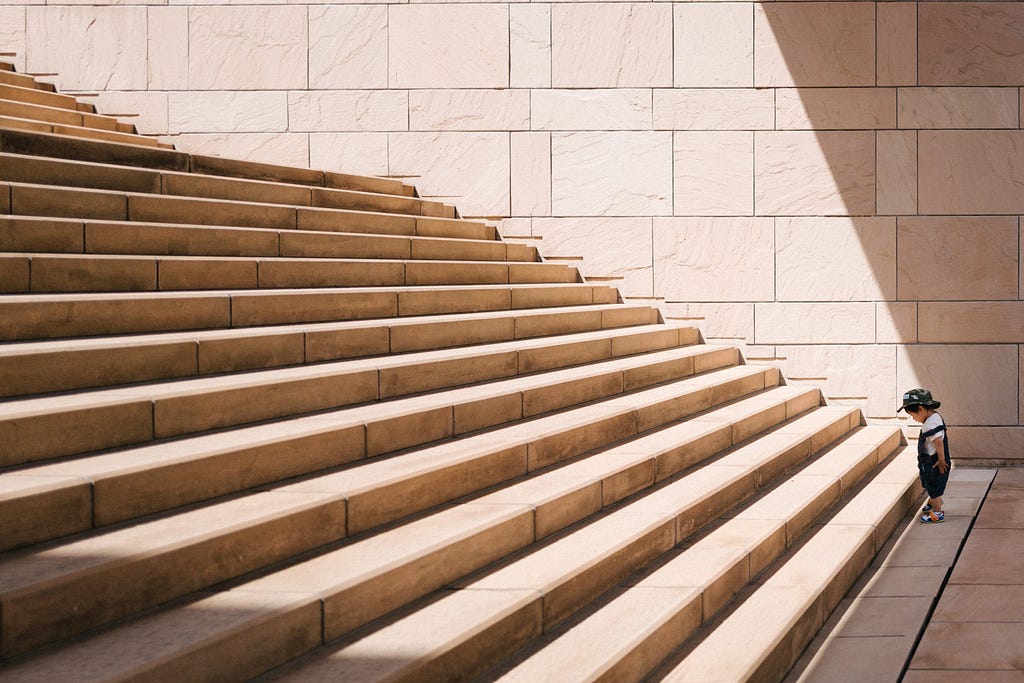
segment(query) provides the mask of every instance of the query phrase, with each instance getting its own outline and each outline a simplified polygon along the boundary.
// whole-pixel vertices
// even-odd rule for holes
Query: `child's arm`
[[[936,447],[937,462],[934,466],[938,468],[940,474],[945,474],[949,467],[946,461],[944,431],[938,434],[933,441]]]

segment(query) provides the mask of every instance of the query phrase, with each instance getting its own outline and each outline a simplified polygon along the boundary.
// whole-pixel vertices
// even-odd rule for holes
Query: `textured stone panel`
[[[172,133],[250,132],[271,132],[286,131],[288,124],[287,94],[283,91],[271,92],[246,92],[229,91],[225,92],[168,92],[168,108],[169,128]]]
[[[916,3],[892,2],[876,3],[877,23],[877,84],[881,86],[900,85],[914,85],[917,81],[917,7]]]
[[[1024,131],[997,131],[943,130],[939,131],[920,131],[918,135],[920,174],[920,213],[925,214],[1024,214],[1024,145]]]
[[[411,130],[460,130],[465,131],[488,130],[522,130],[530,128],[530,93],[526,90],[507,90],[415,90],[409,92],[409,126]]]
[[[1018,222],[1016,217],[900,217],[899,222],[899,298],[919,300],[993,300],[1018,298]]]
[[[876,191],[877,213],[882,215],[911,214],[917,213],[918,192],[917,135],[916,131],[878,131],[876,141],[877,168],[876,175]]]
[[[189,12],[189,88],[194,89],[248,89],[307,88],[307,64],[308,40],[306,11],[304,7],[274,6],[212,6],[208,7],[190,7]]]
[[[662,305],[665,315],[672,319],[689,322],[698,327],[708,338],[723,338],[752,340],[754,323],[752,303],[667,303]]]
[[[552,212],[557,215],[579,216],[592,215],[640,216],[670,215],[672,210],[672,139],[670,133],[652,132],[579,132],[552,134]]]
[[[510,141],[511,151],[511,198],[512,214],[520,216],[540,216],[551,215],[551,143],[549,133],[512,133]]]
[[[537,90],[532,93],[530,120],[533,130],[650,130],[652,123],[652,103],[650,90],[628,89],[603,89],[599,90]]]
[[[147,9],[149,30],[147,39],[148,49],[148,88],[153,89],[169,89],[183,90],[188,88],[188,71],[189,67],[188,42],[189,31],[188,7],[150,7]]]
[[[155,134],[163,134],[168,132],[168,100],[166,92],[140,91],[119,92],[115,91],[105,91],[93,96],[78,96],[80,101],[94,104],[100,114],[118,117],[121,121],[135,125],[140,133]]]
[[[875,305],[871,303],[757,303],[755,307],[755,342],[759,344],[842,344],[873,343],[875,339]]]
[[[510,18],[509,28],[510,36],[510,87],[532,87],[543,88],[551,86],[551,27],[550,4],[514,4],[509,6]]]
[[[182,151],[216,155],[230,158],[295,166],[307,166],[309,162],[308,136],[304,134],[281,133],[277,134],[249,134],[242,133],[217,135],[189,134],[180,135],[173,138],[175,145]]]
[[[873,86],[875,81],[875,28],[874,3],[854,2],[788,2],[755,4],[755,87],[816,86]]]
[[[1018,350],[1016,345],[913,345],[898,347],[897,366],[897,394],[893,396],[893,405],[899,405],[898,392],[915,387],[926,387],[932,391],[934,397],[942,403],[941,412],[947,423],[953,425],[1016,425],[1018,418]],[[951,449],[955,458],[955,440],[951,432]]]
[[[147,7],[84,7],[52,6],[48,7],[31,7],[26,10],[26,50],[25,69],[30,72],[58,74],[52,78],[59,88],[67,90],[98,90],[107,89],[142,90],[147,87],[146,57],[147,53]]]
[[[896,295],[896,219],[879,217],[838,218],[776,218],[776,299],[782,301],[854,301],[894,299]]]
[[[780,130],[789,129],[805,130],[894,128],[896,124],[896,90],[888,88],[812,88],[776,90],[776,128]]]
[[[359,174],[384,175],[388,174],[387,133],[310,133],[309,138],[309,165],[313,168]]]
[[[388,41],[391,47],[389,51],[389,87],[394,88],[485,88],[507,87],[509,83],[509,11],[507,5],[491,4],[468,5],[403,5],[389,7]]]
[[[0,7],[0,44],[5,55],[2,59],[14,65],[16,70],[23,72],[25,68],[26,32],[26,7]]]
[[[850,400],[854,399],[866,401],[868,417],[892,417],[894,408],[892,398],[896,391],[896,347],[891,345],[815,345],[811,346],[777,346],[777,355],[784,359],[781,363],[781,371],[790,380],[825,378],[823,393],[830,399]]]
[[[1024,20],[1024,5],[1015,2],[935,3],[919,3],[918,12],[919,65],[920,85],[998,85],[1017,86],[1024,85],[1024,42],[1020,39]]]
[[[970,458],[982,460],[993,460],[1018,466],[1024,465],[1024,429],[1013,427],[961,427],[957,429],[954,456],[961,459]]]
[[[876,316],[877,338],[878,343],[912,343],[917,341],[917,302],[878,302],[876,306]]]
[[[674,89],[670,90],[654,90],[653,101],[653,121],[655,130],[770,130],[774,128],[774,91],[767,89]]]
[[[1017,128],[1019,123],[1019,94],[1016,88],[1001,88],[921,87],[921,88],[901,88],[899,102],[899,128]]]
[[[939,343],[1019,343],[1024,337],[1024,302],[975,302],[922,302],[918,304],[919,316],[919,338],[920,342]]]
[[[749,215],[753,213],[753,170],[754,156],[752,132],[715,131],[711,132],[675,132],[674,137],[674,214],[679,215]]]
[[[678,3],[674,6],[674,82],[677,87],[749,87],[753,85],[753,12],[749,3]]]
[[[288,106],[289,128],[293,131],[387,131],[408,130],[408,93],[401,91],[332,90],[328,91],[305,91],[288,93]]]
[[[385,5],[319,6],[312,5],[308,7],[309,17],[309,87],[316,89],[347,88],[387,88],[388,35],[388,9]]]
[[[558,88],[615,87],[670,87],[672,83],[672,52],[673,46],[671,6],[667,3],[575,4],[553,4],[551,17],[552,65],[552,86]]]
[[[655,219],[654,224],[655,295],[663,297],[668,301],[721,302],[765,301],[774,299],[774,219],[745,217],[741,218],[685,218]]]
[[[826,131],[812,132],[755,132],[755,212],[760,215],[864,215],[873,213],[875,206],[875,135],[871,132]]]
[[[652,249],[651,220],[636,218],[593,218],[573,219],[554,218],[533,220],[533,233],[544,238],[537,244],[544,257],[559,256],[582,256],[584,260],[580,267],[583,275],[589,277],[622,277],[621,281],[611,283],[627,296],[652,296]]]
[[[389,135],[389,173],[402,176],[419,176],[414,182],[422,195],[448,197],[448,202],[456,204],[464,215],[473,216],[510,215],[510,154],[508,133],[444,133],[394,133]]]

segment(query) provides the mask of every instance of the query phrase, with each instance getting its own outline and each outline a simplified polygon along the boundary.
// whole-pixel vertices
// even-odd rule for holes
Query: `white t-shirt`
[[[935,455],[937,451],[936,441],[944,437],[945,427],[944,423],[941,417],[938,413],[934,413],[926,419],[922,426],[921,430],[922,434],[938,427],[941,428],[937,432],[926,438],[925,445],[925,449],[928,455]]]

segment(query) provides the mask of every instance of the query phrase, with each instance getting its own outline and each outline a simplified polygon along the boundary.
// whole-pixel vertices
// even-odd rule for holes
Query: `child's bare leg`
[[[942,496],[935,498],[929,498],[929,503],[932,507],[932,510],[937,513],[942,511]]]

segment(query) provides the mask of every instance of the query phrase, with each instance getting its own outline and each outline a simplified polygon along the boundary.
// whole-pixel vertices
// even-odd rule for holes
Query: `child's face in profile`
[[[915,405],[906,407],[906,411],[911,418],[920,423],[923,423],[926,418],[925,413],[925,409],[920,405]]]

